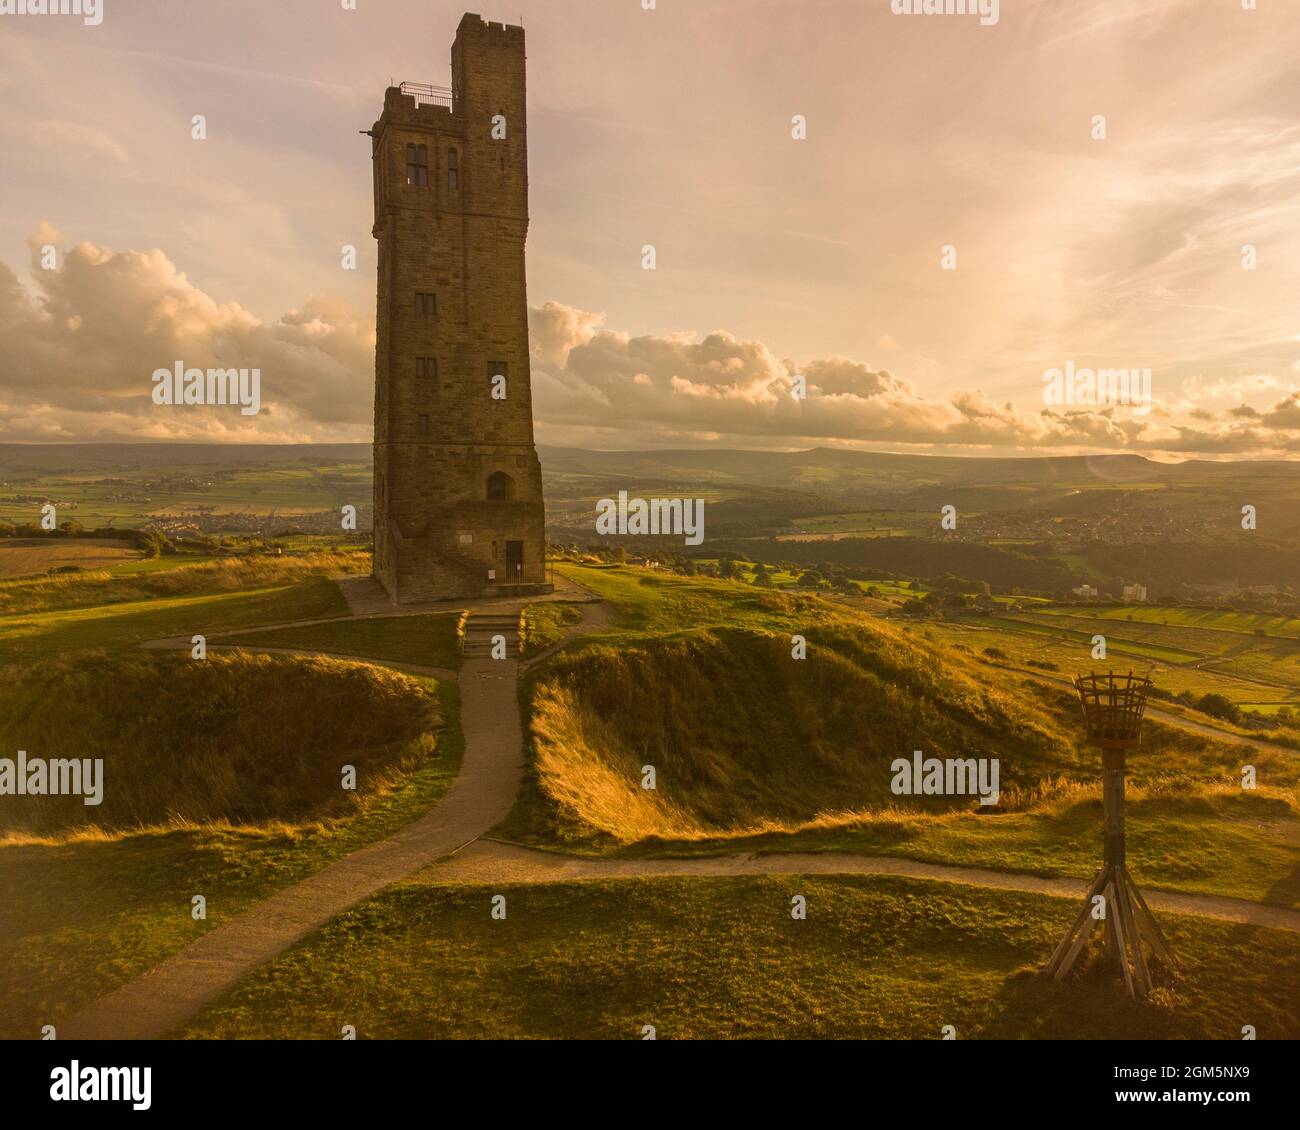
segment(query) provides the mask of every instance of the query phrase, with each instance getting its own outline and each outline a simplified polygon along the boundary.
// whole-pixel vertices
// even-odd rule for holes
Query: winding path
[[[591,859],[532,849],[481,838],[425,874],[428,879],[448,883],[530,883],[668,876],[844,875],[861,874],[897,876],[1044,895],[1079,902],[1087,892],[1090,881],[931,863],[896,857],[867,856],[848,853],[736,853],[719,856],[682,858]],[[1153,909],[1264,927],[1300,932],[1300,911],[1221,896],[1162,891],[1143,886],[1144,897]]]
[[[390,885],[423,870],[436,882],[560,882],[650,876],[725,876],[787,874],[879,874],[933,880],[1077,900],[1085,893],[1087,882],[880,857],[836,853],[738,854],[692,859],[585,859],[489,841],[481,838],[507,815],[518,791],[523,767],[523,742],[517,697],[518,660],[466,659],[460,672],[371,658],[341,656],[400,671],[459,679],[465,750],[460,774],[445,796],[423,816],[387,838],[367,846],[283,890],[212,930],[152,969],[59,1025],[60,1039],[153,1039],[169,1034],[242,979],[344,911]],[[1227,898],[1146,890],[1148,900],[1155,909],[1300,932],[1300,911]],[[557,644],[529,662],[537,662],[575,636],[605,627],[609,609],[585,593],[570,593],[558,599],[586,598],[582,620]],[[331,653],[252,645],[245,650],[304,655]],[[149,642],[155,648],[189,648],[188,637]],[[525,601],[496,601],[493,609],[521,608]],[[354,615],[325,622],[373,617],[354,606]],[[1204,728],[1172,717],[1168,720],[1192,730]],[[390,615],[417,615],[419,608]]]
[[[522,767],[522,740],[516,691],[517,661],[466,660],[459,677],[465,746],[461,772],[442,800],[423,816],[387,838],[359,850],[274,895],[209,932],[146,973],[58,1026],[61,1039],[157,1039],[185,1022],[211,1000],[352,905],[423,868],[486,832],[508,813],[517,791]]]

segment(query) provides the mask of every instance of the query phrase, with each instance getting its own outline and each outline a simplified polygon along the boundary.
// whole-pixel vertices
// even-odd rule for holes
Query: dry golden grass
[[[7,758],[23,748],[30,758],[104,759],[103,804],[87,807],[81,797],[0,796],[0,830],[12,843],[54,838],[107,839],[128,829],[258,826],[271,830],[305,829],[348,816],[355,808],[394,787],[403,774],[435,754],[440,715],[433,684],[385,669],[333,659],[221,653],[196,662],[187,653],[96,653],[0,669],[0,749]],[[356,766],[357,790],[342,789],[342,766]]]
[[[679,840],[752,835],[870,817],[894,821],[970,807],[970,798],[909,797],[904,809],[890,791],[892,760],[919,747],[927,755],[999,758],[1002,790],[1012,802],[1038,786],[1043,777],[1081,763],[1075,743],[1051,719],[1032,715],[1016,697],[979,683],[958,664],[942,664],[888,627],[829,619],[818,626],[806,660],[792,660],[788,635],[723,629],[617,648],[589,648],[554,663],[535,689],[532,728],[539,786],[566,817],[627,843],[651,837]],[[643,766],[655,767],[656,789],[640,788]]]
[[[582,583],[612,601],[619,627],[550,658],[530,679],[533,774],[505,830],[530,841],[630,844],[654,839],[684,843],[858,828],[899,831],[899,837],[972,817],[982,830],[996,823],[977,818],[1008,813],[1033,837],[1025,818],[1076,822],[1096,803],[1100,767],[1096,752],[1081,747],[1077,700],[1069,693],[993,668],[975,655],[918,638],[906,624],[887,622],[817,597],[763,592],[725,582],[669,577],[632,569],[586,570],[569,567]],[[1177,826],[1202,814],[1260,828],[1300,816],[1300,765],[1284,751],[1253,750],[1149,720],[1128,777],[1131,802]],[[919,748],[925,757],[999,760],[999,804],[981,807],[972,797],[894,796],[891,763]],[[1258,767],[1260,787],[1243,795],[1239,776],[1245,762]],[[791,634],[807,637],[807,659],[791,659]],[[655,767],[656,789],[641,788],[643,766]]]

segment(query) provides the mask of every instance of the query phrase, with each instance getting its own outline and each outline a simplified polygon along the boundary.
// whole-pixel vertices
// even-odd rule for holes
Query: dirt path
[[[585,859],[480,838],[456,854],[453,859],[438,863],[423,873],[421,878],[440,883],[536,883],[659,876],[838,875],[863,874],[898,876],[1081,900],[1089,888],[1090,880],[1040,877],[1026,874],[929,863],[900,858],[836,853],[737,854],[683,859]],[[1217,896],[1142,889],[1152,909],[1300,932],[1300,911]]]
[[[522,739],[516,695],[517,661],[469,659],[459,674],[465,750],[460,774],[443,799],[425,815],[388,838],[363,848],[216,927],[153,969],[59,1026],[60,1039],[157,1039],[186,1021],[208,1002],[349,907],[430,864],[486,832],[507,814],[517,793],[522,767]]]
[[[251,646],[245,650],[306,656],[325,655],[459,682],[465,748],[460,773],[443,799],[422,817],[391,836],[331,864],[319,872],[279,892],[209,932],[146,973],[59,1025],[61,1039],[157,1039],[189,1020],[202,1007],[280,953],[351,906],[474,841],[507,815],[518,791],[523,765],[523,744],[517,698],[518,660],[466,659],[460,672],[365,657],[340,656],[318,651]],[[604,606],[592,602],[583,605],[583,618],[564,639],[605,624]],[[157,649],[190,648],[187,636],[150,641],[143,646]],[[518,612],[526,601],[477,603],[473,606]],[[561,599],[595,599],[584,591],[568,586]],[[236,649],[238,643],[212,646]],[[370,619],[369,614],[342,619]]]

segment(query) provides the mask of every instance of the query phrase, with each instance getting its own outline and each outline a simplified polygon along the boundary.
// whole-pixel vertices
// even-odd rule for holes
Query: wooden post
[[[1081,952],[1094,927],[1093,900],[1100,893],[1104,899],[1103,942],[1106,960],[1118,962],[1129,997],[1146,996],[1152,989],[1150,969],[1142,947],[1145,940],[1165,964],[1175,964],[1170,950],[1140,891],[1127,871],[1126,859],[1124,799],[1127,749],[1138,747],[1141,717],[1150,680],[1130,675],[1088,676],[1074,680],[1080,695],[1088,741],[1102,750],[1103,866],[1072,926],[1050,957],[1044,971],[1058,981],[1065,976]]]

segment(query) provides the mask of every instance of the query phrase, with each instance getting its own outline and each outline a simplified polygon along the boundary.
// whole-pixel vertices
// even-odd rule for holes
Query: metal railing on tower
[[[398,88],[402,95],[412,97],[417,107],[421,105],[438,105],[452,108],[454,94],[451,88],[422,83],[403,81]]]

